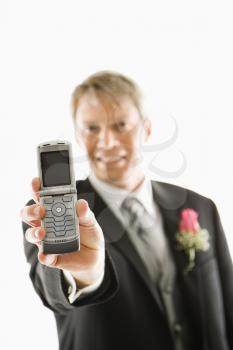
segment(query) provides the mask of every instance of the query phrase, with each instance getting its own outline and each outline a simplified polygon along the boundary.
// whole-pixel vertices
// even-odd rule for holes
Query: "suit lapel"
[[[188,323],[192,320],[193,324],[202,324],[202,329],[206,329],[205,318],[205,312],[203,308],[203,297],[205,294],[203,288],[203,282],[199,281],[201,277],[197,268],[195,268],[190,272],[188,274],[184,272],[188,261],[186,254],[184,252],[177,249],[177,244],[175,240],[175,235],[178,229],[180,218],[180,214],[183,208],[189,206],[188,191],[184,188],[178,187],[173,185],[165,184],[153,181],[152,183],[154,199],[159,208],[162,215],[164,231],[169,243],[170,249],[173,256],[177,271],[178,284],[176,284],[175,288],[179,288],[178,293],[181,292],[182,303],[185,305],[186,312],[188,309],[190,313]],[[204,331],[202,337],[204,342]],[[198,256],[196,260],[198,264]]]
[[[158,206],[162,217],[164,232],[167,238],[171,252],[173,256],[177,268],[177,272],[182,275],[184,270],[187,263],[187,258],[183,252],[177,249],[177,244],[175,240],[175,235],[178,229],[180,217],[180,212],[185,204],[187,199],[187,191],[186,189],[166,184],[167,186],[160,182],[152,181],[153,195],[154,201]]]

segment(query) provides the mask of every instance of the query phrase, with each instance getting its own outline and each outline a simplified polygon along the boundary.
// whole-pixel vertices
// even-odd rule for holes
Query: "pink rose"
[[[192,209],[188,208],[181,211],[181,220],[179,226],[179,231],[182,233],[189,231],[188,232],[196,233],[199,231],[198,214],[197,212]]]

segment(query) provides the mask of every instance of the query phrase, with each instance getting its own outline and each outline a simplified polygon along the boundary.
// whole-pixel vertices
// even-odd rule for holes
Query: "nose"
[[[99,134],[99,138],[98,145],[105,148],[106,149],[110,149],[118,145],[119,145],[119,141],[116,134],[115,134],[114,130],[108,129],[110,128],[106,128]]]

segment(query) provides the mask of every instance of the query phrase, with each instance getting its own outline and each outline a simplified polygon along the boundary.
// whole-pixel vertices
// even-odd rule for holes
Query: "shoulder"
[[[151,180],[152,186],[152,187],[157,195],[158,193],[159,199],[163,198],[163,199],[168,201],[171,203],[177,203],[178,205],[178,202],[192,205],[193,204],[197,204],[201,205],[205,207],[215,207],[215,204],[212,199],[200,193],[189,188],[188,188],[173,184],[159,181]]]
[[[84,179],[82,179],[76,180],[76,186],[78,193],[83,192],[83,193],[87,192],[94,191],[94,189],[91,184],[88,178]]]

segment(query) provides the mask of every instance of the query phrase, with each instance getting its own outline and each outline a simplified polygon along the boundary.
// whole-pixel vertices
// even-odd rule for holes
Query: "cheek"
[[[82,137],[82,143],[83,147],[87,153],[88,155],[92,155],[96,148],[96,142],[94,137]]]
[[[125,140],[122,140],[122,144],[123,142],[126,149],[127,148],[128,151],[132,153],[137,153],[140,149],[140,137],[139,139],[138,135],[132,134],[128,134],[128,136],[123,139]]]
[[[86,151],[89,157],[90,158],[92,158],[93,159],[95,154],[96,148],[94,144],[90,144],[89,142],[88,147],[86,147]]]

